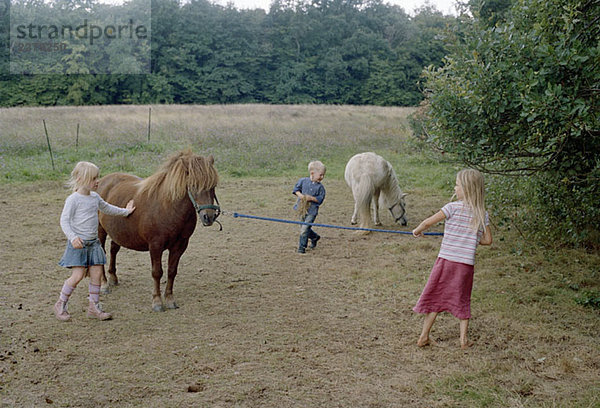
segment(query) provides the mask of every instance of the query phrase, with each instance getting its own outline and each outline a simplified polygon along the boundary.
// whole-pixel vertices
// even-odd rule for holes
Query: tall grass
[[[150,141],[147,137],[148,106],[57,107],[49,108],[13,108],[0,110],[0,180],[6,182],[61,179],[67,175],[78,160],[92,161],[100,166],[103,174],[115,171],[134,173],[143,177],[151,174],[166,157],[177,150],[190,147],[199,154],[214,156],[219,173],[235,177],[253,176],[298,175],[306,173],[306,164],[312,159],[321,159],[328,167],[328,173],[343,176],[344,165],[353,154],[364,151],[376,151],[383,155],[395,165],[399,174],[406,182],[426,185],[446,183],[445,177],[440,177],[447,168],[447,164],[440,165],[438,158],[431,158],[412,143],[406,118],[412,112],[411,108],[395,108],[299,105],[293,106],[258,105],[172,106],[152,106],[152,119]],[[42,119],[46,120],[56,164],[56,171],[52,169],[43,129]],[[440,171],[429,172],[424,179],[409,168],[423,167],[412,165],[425,162]],[[78,137],[75,132],[79,123],[80,129]]]

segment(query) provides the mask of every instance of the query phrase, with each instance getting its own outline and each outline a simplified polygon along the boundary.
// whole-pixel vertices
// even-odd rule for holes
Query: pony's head
[[[165,203],[178,201],[187,197],[192,203],[198,214],[203,225],[208,226],[212,225],[220,213],[220,208],[214,203],[217,201],[215,191],[218,181],[218,174],[214,166],[214,159],[212,155],[207,157],[200,156],[193,153],[188,149],[172,155],[161,167],[156,173],[140,182],[140,192],[155,196]]]
[[[407,226],[406,209],[406,204],[404,199],[407,193],[401,193],[398,197],[398,201],[390,206],[389,209],[392,216],[396,222],[400,222],[402,226]]]
[[[189,197],[201,221],[204,226],[209,226],[214,223],[221,212],[215,190],[218,180],[218,175],[214,167],[214,157],[211,155],[205,157],[193,155],[188,164],[187,191]]]

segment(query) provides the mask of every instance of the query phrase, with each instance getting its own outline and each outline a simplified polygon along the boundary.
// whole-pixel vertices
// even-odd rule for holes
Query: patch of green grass
[[[39,150],[25,149],[16,151],[9,155],[3,155],[0,170],[0,179],[6,182],[57,180],[67,178],[75,164],[79,161],[90,161],[99,165],[102,174],[119,171],[133,173],[143,176],[151,175],[166,156],[166,152],[172,147],[159,142],[155,143],[144,143],[136,142],[132,144],[121,144],[101,143],[83,146],[77,149],[70,147],[54,146],[51,157],[49,150]]]
[[[442,378],[426,385],[425,388],[426,393],[438,396],[438,399],[443,401],[452,400],[451,406],[470,407],[492,407],[507,406],[506,390],[494,381],[492,372],[484,371],[470,373],[459,373]]]
[[[415,163],[412,158],[416,152],[420,157],[417,162],[426,160],[416,147],[406,142],[411,138],[405,118],[411,110],[406,108],[345,107],[334,106],[200,106],[153,106],[151,138],[147,140],[144,123],[148,107],[100,107],[28,109],[8,109],[0,112],[0,132],[7,135],[0,143],[0,179],[9,182],[66,178],[76,162],[83,160],[94,162],[101,168],[102,174],[117,171],[134,173],[143,177],[151,174],[171,153],[190,147],[198,154],[214,156],[217,169],[221,174],[239,177],[299,176],[307,173],[306,165],[313,160],[321,160],[327,165],[329,177],[343,178],[345,164],[352,155],[366,151],[377,151],[397,167],[404,184],[423,178],[405,169]],[[53,170],[49,151],[39,123],[35,119],[42,115],[46,118],[55,165]],[[429,181],[439,182],[438,171],[429,173]],[[78,138],[74,135],[76,126],[81,121],[81,132]],[[426,164],[441,165],[430,161]]]
[[[593,290],[595,291],[585,291],[576,297],[576,303],[583,306],[590,307],[596,309],[600,309],[600,291]]]

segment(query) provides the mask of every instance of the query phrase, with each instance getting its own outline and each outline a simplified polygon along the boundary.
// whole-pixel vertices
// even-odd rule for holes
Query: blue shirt
[[[319,182],[314,182],[310,180],[310,177],[305,177],[298,180],[292,192],[294,194],[299,191],[304,195],[309,195],[314,197],[318,202],[310,202],[310,205],[306,213],[317,216],[319,208],[325,198],[326,192],[324,186]],[[293,209],[297,209],[300,199],[298,199]]]

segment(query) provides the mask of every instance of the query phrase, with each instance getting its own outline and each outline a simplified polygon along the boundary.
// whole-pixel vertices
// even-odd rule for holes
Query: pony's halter
[[[388,208],[393,217],[394,216],[393,212],[393,208],[399,205],[402,211],[401,214],[397,217],[395,218],[395,222],[397,222],[403,218],[406,212],[405,209],[405,207],[400,201]]]
[[[218,205],[211,204],[199,205],[195,200],[190,190],[188,188],[187,192],[190,199],[197,213],[200,214],[201,211],[207,209],[211,209],[216,211],[215,220],[216,222],[216,218],[221,214],[221,210],[219,204],[219,202],[216,196],[216,194],[214,194],[214,199],[217,204]]]

